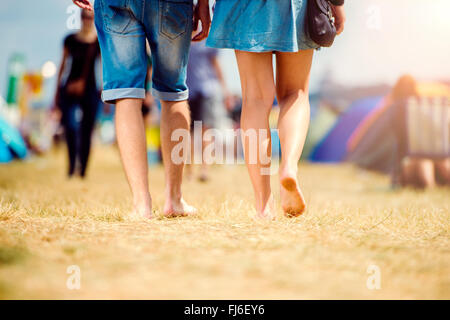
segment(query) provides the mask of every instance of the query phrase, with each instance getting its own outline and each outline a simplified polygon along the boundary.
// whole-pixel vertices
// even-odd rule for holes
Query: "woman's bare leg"
[[[270,131],[268,119],[275,96],[275,87],[273,75],[272,53],[253,53],[240,51],[236,51],[237,62],[238,64],[241,82],[243,99],[243,105],[241,117],[242,140],[244,149],[244,154],[251,181],[254,189],[256,204],[256,209],[259,216],[272,218],[274,216],[273,199],[270,184],[270,174],[266,171],[270,171],[270,164],[267,160],[270,156],[271,150]],[[260,135],[265,132],[265,136],[260,139]],[[265,155],[263,160],[260,150]]]
[[[276,88],[277,96],[280,107],[280,114],[278,124],[281,148],[282,159],[279,170],[281,187],[281,200],[283,209],[285,213],[291,216],[297,216],[302,214],[306,208],[306,204],[297,180],[297,169],[304,145],[309,125],[310,109],[308,96],[310,72],[313,56],[313,50],[306,50],[293,53],[277,53],[277,80]]]
[[[438,160],[434,162],[435,167],[437,182],[441,185],[450,185],[450,158],[445,158],[447,159]]]
[[[417,177],[419,186],[425,188],[432,188],[436,186],[435,171],[434,162],[430,159],[421,159],[418,163]]]
[[[202,135],[202,139],[201,143],[202,149],[202,162],[200,166],[200,171],[198,179],[201,182],[207,182],[209,178],[208,171],[209,167],[208,162],[212,159],[204,159],[203,151],[210,146],[210,145],[215,143],[214,140],[210,141],[208,141],[212,138],[208,137],[206,133],[210,128],[206,126],[203,126]]]
[[[411,186],[417,188],[427,188],[434,187],[436,184],[435,176],[434,165],[433,161],[429,159],[419,158],[412,158],[403,163],[404,186]]]

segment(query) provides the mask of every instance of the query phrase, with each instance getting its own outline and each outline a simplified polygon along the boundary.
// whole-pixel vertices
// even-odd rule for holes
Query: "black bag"
[[[330,47],[333,43],[336,36],[336,28],[334,23],[335,21],[332,8],[329,1],[325,0],[308,0],[307,14],[306,23],[306,29],[311,40],[321,47]]]

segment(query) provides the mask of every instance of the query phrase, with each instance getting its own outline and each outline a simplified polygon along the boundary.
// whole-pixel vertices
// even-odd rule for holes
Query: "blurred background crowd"
[[[423,188],[450,184],[450,45],[449,0],[361,0],[347,3],[348,21],[346,30],[331,49],[324,49],[316,52],[311,82],[311,124],[302,160],[320,163],[337,163],[350,162],[364,169],[378,171],[391,176],[391,183],[394,188],[405,186]],[[0,30],[2,46],[0,52],[0,165],[44,155],[56,148],[67,148],[68,175],[84,177],[88,172],[90,150],[98,145],[115,145],[114,106],[102,103],[100,99],[101,83],[101,63],[92,13],[80,12],[70,1],[50,0],[35,2],[20,0],[3,0],[0,9]],[[207,48],[203,43],[194,43],[191,50],[188,72],[189,100],[193,120],[202,121],[203,130],[214,128],[224,132],[238,129],[241,105],[239,78],[233,51]],[[160,152],[159,123],[160,104],[148,93],[142,111],[146,123],[149,165],[157,165],[161,162]],[[208,167],[202,164],[199,173],[189,167],[188,174],[202,181],[208,181]],[[275,100],[270,123],[276,128],[278,107]],[[148,86],[151,86],[151,52],[148,51]],[[275,130],[272,134],[273,150],[278,150],[279,141]],[[242,151],[237,150],[235,156],[242,157]]]

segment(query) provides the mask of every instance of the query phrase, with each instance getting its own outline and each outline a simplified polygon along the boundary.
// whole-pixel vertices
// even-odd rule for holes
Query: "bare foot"
[[[150,205],[135,205],[134,210],[131,212],[130,217],[133,220],[141,220],[143,219],[148,220],[153,218],[152,209],[151,203]]]
[[[188,205],[184,200],[185,199],[182,199],[178,202],[173,201],[167,202],[167,200],[164,209],[164,216],[169,218],[182,217],[191,216],[196,214],[197,213],[197,209],[192,206]]]
[[[270,195],[270,198],[262,209],[261,211],[257,210],[258,212],[255,218],[260,219],[275,220],[276,218],[275,207],[274,202],[273,195]]]
[[[282,209],[288,217],[297,217],[304,213],[306,207],[306,203],[302,193],[298,185],[297,179],[295,174],[291,174],[281,174],[280,177],[281,189],[280,187]]]

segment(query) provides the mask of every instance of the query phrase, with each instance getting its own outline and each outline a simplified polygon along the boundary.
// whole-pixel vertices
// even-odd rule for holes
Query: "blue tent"
[[[27,148],[25,143],[19,131],[8,123],[4,119],[0,118],[0,153],[2,154],[2,158],[8,159],[8,154],[4,150],[4,146],[6,146],[10,153],[19,158],[25,158],[27,155]]]
[[[383,97],[373,97],[359,100],[353,103],[346,112],[342,115],[334,126],[316,146],[308,159],[315,162],[339,162],[345,159],[347,152],[347,141],[363,119],[379,104]]]
[[[7,163],[11,161],[13,157],[13,156],[10,150],[5,142],[1,139],[0,140],[0,163]]]

